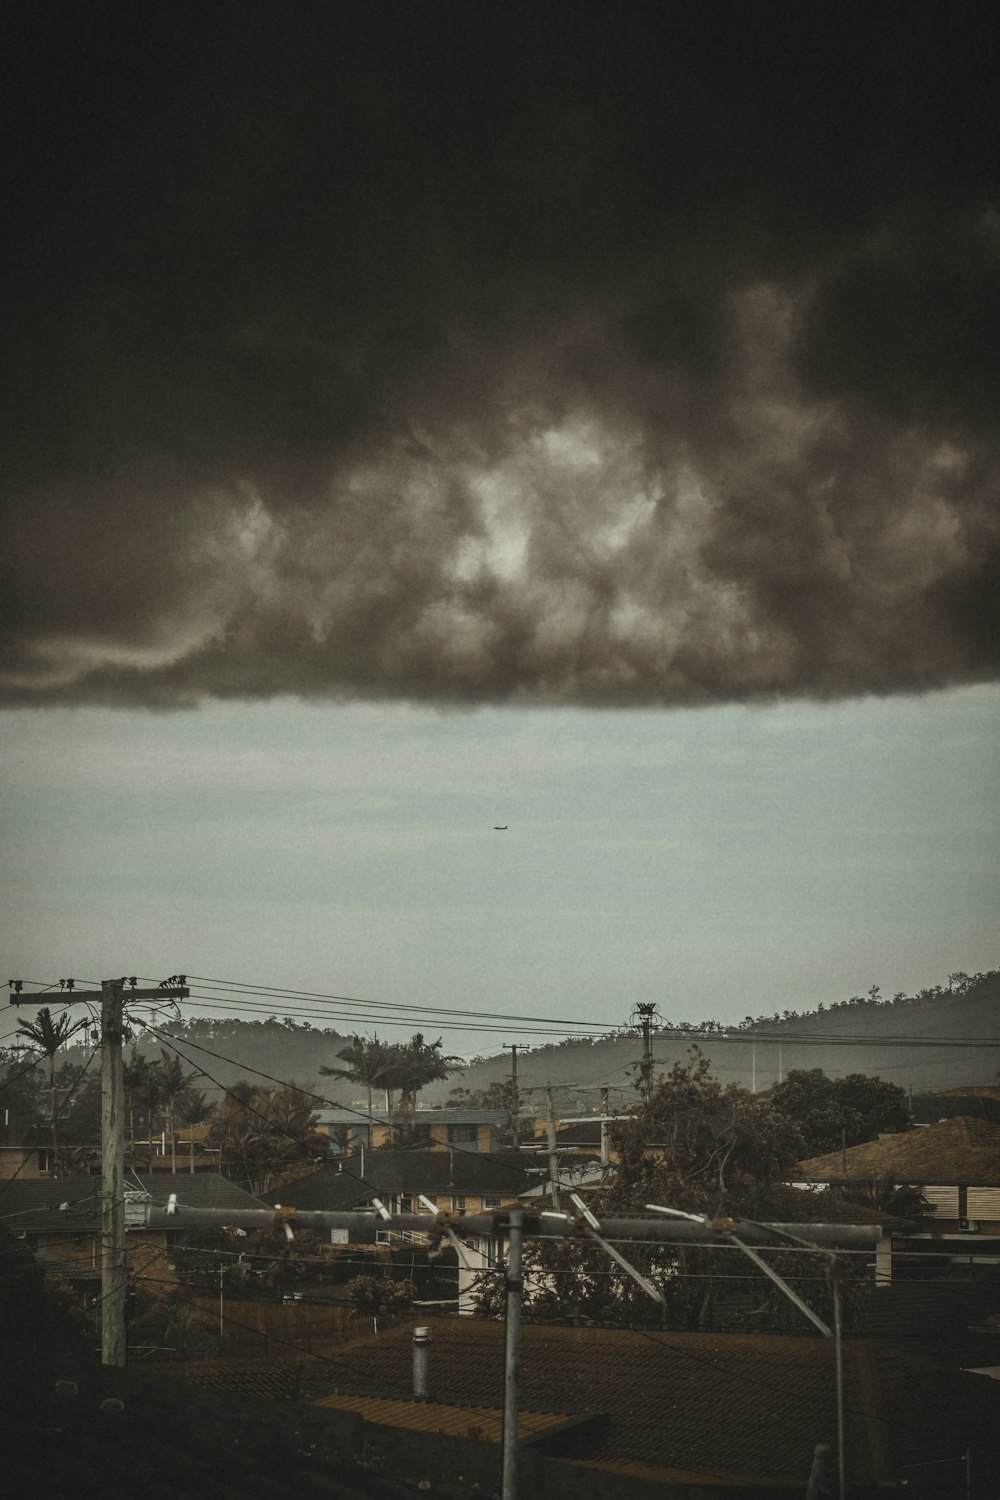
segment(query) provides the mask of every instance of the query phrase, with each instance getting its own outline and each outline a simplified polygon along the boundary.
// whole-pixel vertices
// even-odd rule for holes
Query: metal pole
[[[600,1162],[602,1169],[607,1168],[610,1164],[610,1147],[607,1115],[609,1111],[609,1088],[604,1086],[601,1090],[601,1108],[600,1143]]]
[[[101,1057],[102,1061],[102,1176],[101,1199],[102,1259],[101,1273],[101,1343],[103,1364],[119,1367],[126,1365],[125,1310],[126,1281],[125,1262],[124,1160],[124,1080],[122,1050],[123,1002],[121,980],[102,981]]]
[[[219,1331],[220,1343],[224,1340],[224,1267],[220,1264],[219,1273],[220,1282],[219,1291]]]
[[[551,1086],[546,1086],[545,1092],[546,1102],[546,1127],[550,1190],[553,1206],[557,1211],[560,1207],[559,1186],[559,1176],[556,1131],[554,1108]]]
[[[523,1210],[511,1209],[509,1215],[509,1243],[506,1282],[505,1360],[502,1459],[501,1500],[516,1500],[517,1486],[518,1426],[521,1341]]]
[[[838,1474],[838,1488],[839,1500],[845,1500],[846,1492],[844,1413],[842,1337],[842,1327],[839,1265],[834,1261],[831,1266],[831,1277],[833,1288],[834,1334],[835,1348],[837,1415]]]
[[[413,1337],[413,1391],[415,1398],[426,1401],[430,1399],[430,1356],[431,1336],[429,1327],[423,1326],[414,1328]]]

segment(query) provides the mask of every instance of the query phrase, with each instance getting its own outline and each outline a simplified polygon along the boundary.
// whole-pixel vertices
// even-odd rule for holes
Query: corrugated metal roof
[[[503,1412],[499,1408],[385,1397],[337,1394],[324,1396],[313,1405],[358,1413],[367,1421],[381,1425],[498,1443],[502,1440]],[[605,1420],[601,1415],[572,1416],[566,1413],[523,1411],[518,1416],[518,1437],[521,1442],[537,1441],[544,1436],[551,1436],[570,1428]]]

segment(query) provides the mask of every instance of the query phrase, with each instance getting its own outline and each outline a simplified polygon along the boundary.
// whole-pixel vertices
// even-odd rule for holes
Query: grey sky
[[[673,712],[488,711],[444,713],[402,706],[215,705],[194,713],[154,716],[95,710],[8,713],[0,721],[5,766],[3,895],[10,971],[39,981],[139,971],[154,979],[185,969],[203,976],[358,996],[371,1003],[358,1023],[371,1030],[379,1003],[450,1006],[623,1024],[635,1000],[655,1000],[668,1018],[740,1020],[745,1014],[831,1002],[880,984],[885,994],[943,981],[949,972],[994,967],[999,845],[995,795],[1000,694],[982,687],[922,698]],[[518,1037],[507,1025],[491,1036],[445,1031],[449,1045],[468,1055]]]

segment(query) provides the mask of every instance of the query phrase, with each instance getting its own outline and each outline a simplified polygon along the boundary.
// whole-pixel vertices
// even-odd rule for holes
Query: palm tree
[[[401,1113],[412,1118],[415,1113],[417,1095],[420,1089],[430,1083],[446,1079],[453,1073],[462,1061],[459,1057],[443,1055],[441,1037],[434,1043],[426,1042],[422,1033],[417,1032],[409,1042],[398,1047],[396,1065],[391,1076],[394,1086],[399,1089]]]
[[[174,1112],[176,1104],[185,1092],[193,1079],[199,1075],[194,1072],[186,1074],[178,1056],[165,1048],[161,1048],[161,1061],[154,1066],[158,1077],[160,1095],[166,1107],[167,1125],[170,1133],[171,1151],[171,1172],[176,1173],[176,1137],[174,1125]]]
[[[311,1096],[291,1085],[279,1090],[269,1090],[241,1082],[234,1085],[220,1105],[213,1123],[210,1138],[219,1147],[223,1172],[253,1192],[268,1192],[273,1179],[295,1163],[320,1155],[328,1149],[328,1138],[316,1132]]]
[[[130,1057],[124,1064],[124,1085],[128,1107],[129,1127],[129,1136],[132,1160],[135,1155],[135,1142],[134,1117],[136,1108],[144,1097],[145,1086],[150,1067],[149,1063],[134,1047]]]
[[[50,1096],[50,1116],[53,1160],[52,1167],[53,1175],[58,1176],[57,1118],[54,1061],[56,1053],[81,1023],[73,1024],[65,1014],[54,1020],[49,1009],[43,1006],[39,1011],[34,1022],[25,1022],[17,1030],[16,1034],[24,1036],[40,1048],[48,1061]]]
[[[189,1155],[190,1173],[194,1173],[194,1127],[212,1118],[215,1107],[204,1092],[193,1088],[188,1088],[180,1095],[176,1105],[176,1113],[179,1121],[189,1127],[189,1137],[190,1151]]]
[[[367,1092],[367,1103],[369,1126],[369,1140],[371,1140],[373,1110],[372,1097],[374,1087],[380,1086],[386,1089],[391,1112],[391,1090],[396,1086],[393,1080],[393,1071],[398,1065],[398,1046],[381,1042],[376,1034],[369,1038],[353,1033],[350,1044],[336,1054],[347,1066],[339,1067],[320,1065],[319,1070],[320,1075],[338,1077],[365,1085]]]

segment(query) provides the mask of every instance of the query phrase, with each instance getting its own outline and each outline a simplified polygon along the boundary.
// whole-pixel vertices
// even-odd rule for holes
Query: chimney
[[[413,1334],[413,1389],[414,1397],[419,1400],[428,1400],[430,1396],[430,1354],[431,1338],[430,1329],[426,1326],[415,1328]]]

